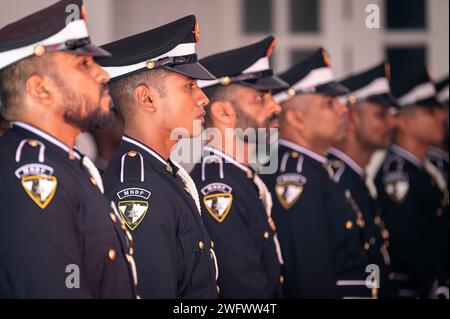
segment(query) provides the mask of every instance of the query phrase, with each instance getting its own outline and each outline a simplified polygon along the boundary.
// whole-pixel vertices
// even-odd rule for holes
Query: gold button
[[[204,242],[203,241],[199,241],[198,245],[199,249],[203,251],[205,248]]]
[[[353,105],[355,104],[357,100],[355,96],[351,95],[349,96],[348,96],[347,100],[349,105]]]
[[[353,227],[353,222],[350,220],[346,222],[345,226],[347,230],[351,230]]]
[[[214,249],[214,243],[215,242],[211,241],[211,249]]]
[[[251,179],[252,177],[253,179],[253,172],[249,170],[247,173],[247,178]]]
[[[219,286],[216,286],[217,294],[219,295],[220,294],[220,290]]]
[[[227,76],[224,76],[226,77],[222,77],[220,80],[220,83],[225,86],[229,85],[231,82],[231,78]]]
[[[131,246],[129,250],[129,255],[132,256],[134,256],[134,250]]]
[[[264,237],[266,240],[270,238],[270,233],[266,231],[265,233],[264,231]]]
[[[364,248],[367,252],[370,248],[370,244],[366,242],[365,244],[364,242]]]
[[[115,250],[114,249],[110,249],[108,253],[108,257],[110,261],[115,261],[117,257],[117,254]]]
[[[97,186],[97,183],[95,179],[91,177],[90,179],[91,183],[95,186]]]
[[[126,224],[121,224],[121,228],[123,231],[127,231],[128,230],[126,226],[124,225]]]
[[[383,229],[381,233],[383,238],[383,239],[387,240],[388,239],[390,235],[388,230],[384,229]]]
[[[376,225],[380,225],[381,223],[381,218],[378,216],[377,215],[374,219],[375,226]]]
[[[287,90],[287,94],[292,97],[294,97],[296,94],[296,90],[292,88],[291,88]]]
[[[115,214],[114,213],[110,213],[110,217],[113,222],[116,223],[117,222],[117,218]]]
[[[129,151],[127,155],[130,157],[136,157],[137,156],[137,152],[133,151],[130,151],[130,153]]]
[[[365,221],[362,219],[357,219],[357,223],[360,228],[364,228],[365,226]]]
[[[299,153],[294,151],[292,151],[290,155],[291,155],[292,158],[297,159],[299,157]]]
[[[148,69],[152,69],[155,68],[155,64],[156,65],[154,61],[148,61],[146,65],[146,66]]]
[[[280,277],[279,281],[280,279],[280,284],[283,285],[284,283],[284,276],[280,276]]]
[[[375,237],[371,237],[369,241],[369,242],[371,245],[375,245],[376,241],[376,238]]]
[[[437,209],[436,213],[437,217],[442,217],[443,213],[443,209],[442,208],[438,208],[440,209]]]
[[[395,276],[396,275],[392,272],[388,274],[388,279],[390,280],[394,280]]]
[[[45,53],[45,47],[41,46],[43,45],[39,45],[34,48],[34,54],[39,57],[43,56]]]
[[[32,147],[37,147],[38,146],[38,142],[35,140],[32,140],[28,141],[28,144]]]

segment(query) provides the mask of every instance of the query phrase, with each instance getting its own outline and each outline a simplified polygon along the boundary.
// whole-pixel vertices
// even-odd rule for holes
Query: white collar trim
[[[81,159],[81,158],[80,154],[63,143],[50,135],[41,130],[23,122],[17,121],[12,123],[12,126],[17,126],[29,131],[39,136],[58,147],[70,154],[71,154],[77,158],[77,159]]]
[[[131,138],[125,136],[124,135],[122,139],[127,142],[135,145],[139,147],[144,150],[157,159],[164,165],[167,166],[168,164],[169,163],[165,160],[158,154],[143,144]]]
[[[443,159],[448,162],[449,160],[449,154],[446,152],[436,147],[432,146],[430,146],[429,149],[429,154],[432,154]]]
[[[394,144],[391,146],[391,150],[398,155],[409,161],[416,166],[420,168],[422,167],[422,161],[416,156],[412,153],[400,146],[396,144]]]
[[[338,149],[333,147],[331,147],[328,151],[328,153],[333,155],[337,157],[356,172],[356,173],[362,177],[364,177],[364,169],[350,157],[346,154]]]
[[[214,148],[210,146],[205,146],[204,149],[206,151],[211,152],[218,156],[223,158],[228,162],[235,165],[236,166],[242,170],[246,172],[250,171],[250,168],[240,163],[234,159],[230,156],[226,154],[222,151],[218,149]]]
[[[283,139],[279,139],[279,144],[292,149],[310,157],[323,164],[327,163],[328,161],[326,157],[312,151],[292,142]]]

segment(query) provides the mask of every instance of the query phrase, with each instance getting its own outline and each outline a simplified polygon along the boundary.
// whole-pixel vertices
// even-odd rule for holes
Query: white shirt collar
[[[124,137],[122,139],[127,142],[135,145],[139,147],[144,150],[151,155],[161,162],[164,166],[168,166],[168,162],[158,154],[152,150],[148,147],[141,143],[133,139],[126,136],[122,136]]]
[[[236,166],[242,170],[246,172],[250,171],[250,168],[240,163],[234,159],[230,156],[226,154],[222,151],[218,149],[214,148],[210,146],[205,146],[204,149],[205,151],[213,153],[218,156],[223,158],[228,162]]]
[[[78,159],[81,159],[81,156],[76,149],[72,149],[60,141],[53,137],[47,133],[35,127],[20,121],[12,122],[12,126],[16,126],[29,131],[37,135],[58,147],[70,154],[74,156]]]
[[[422,167],[422,162],[417,156],[400,146],[396,144],[392,144],[391,149],[393,152],[400,156],[409,161],[416,166],[420,168]]]
[[[328,161],[326,157],[312,151],[292,142],[288,141],[284,139],[279,139],[279,144],[299,152],[310,157],[323,164],[327,163]]]
[[[333,155],[337,157],[341,160],[352,169],[359,175],[364,178],[364,169],[350,157],[346,154],[338,149],[333,147],[331,147],[328,151],[328,153]]]

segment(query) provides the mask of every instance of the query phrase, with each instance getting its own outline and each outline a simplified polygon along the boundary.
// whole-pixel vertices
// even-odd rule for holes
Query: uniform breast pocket
[[[197,232],[192,231],[178,236],[178,241],[180,246],[182,258],[179,258],[180,268],[183,269],[182,274],[183,278],[181,279],[193,288],[200,288],[207,285],[207,272],[209,268],[205,264],[207,253],[209,254],[209,248],[207,248],[206,243],[201,240]]]

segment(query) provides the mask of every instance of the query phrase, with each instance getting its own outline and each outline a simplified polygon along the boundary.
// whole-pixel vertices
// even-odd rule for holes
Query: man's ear
[[[283,120],[287,125],[289,127],[295,130],[303,130],[304,126],[304,116],[302,112],[290,107],[286,107],[286,108],[283,113]]]
[[[361,125],[361,115],[363,114],[360,114],[356,111],[355,110],[350,108],[347,117],[348,115],[348,126],[349,130],[354,130]]]
[[[52,82],[51,84],[50,78],[43,77],[38,75],[33,75],[28,78],[26,82],[26,91],[28,96],[33,100],[41,104],[48,105],[52,104],[55,98],[52,92],[54,92]]]
[[[213,123],[220,123],[228,127],[234,127],[236,120],[236,113],[232,105],[229,101],[220,100],[213,102],[210,106],[210,112]]]
[[[152,113],[156,111],[159,104],[160,96],[157,90],[150,86],[145,84],[140,84],[134,89],[134,93],[133,93],[135,101],[141,108],[147,111]]]
[[[408,130],[409,125],[409,115],[411,114],[400,114],[396,117],[395,126],[397,128],[398,128],[403,131]]]

